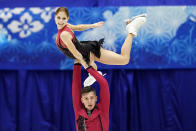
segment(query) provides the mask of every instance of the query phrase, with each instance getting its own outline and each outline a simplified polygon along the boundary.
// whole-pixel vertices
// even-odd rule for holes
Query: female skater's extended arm
[[[104,25],[104,22],[102,21],[100,22],[99,22],[92,24],[84,24],[74,25],[68,24],[68,27],[72,29],[74,31],[81,31],[86,30],[92,28],[96,28]]]

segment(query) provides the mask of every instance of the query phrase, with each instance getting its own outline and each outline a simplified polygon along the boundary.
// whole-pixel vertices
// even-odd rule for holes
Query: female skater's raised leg
[[[145,15],[141,15],[134,18],[131,22],[127,24],[126,28],[129,34],[128,35],[125,40],[121,49],[121,54],[118,54],[114,52],[101,48],[101,57],[99,58],[95,57],[95,60],[104,64],[115,65],[124,65],[128,64],[130,59],[130,55],[132,44],[133,37],[137,35],[137,32],[140,27],[145,23],[146,19],[146,15],[144,14]]]
[[[137,35],[137,32],[140,27],[145,23],[146,19],[146,15],[145,14],[143,15],[137,16],[132,20],[128,21],[127,24],[126,28],[129,34],[128,35],[125,40],[125,41],[122,46],[121,50],[121,54],[118,54],[112,51],[106,50],[102,48],[100,49],[101,55],[101,57],[99,58],[95,57],[91,52],[90,56],[90,61],[91,59],[90,65],[97,69],[97,67],[95,63],[94,64],[94,60],[100,62],[104,64],[113,65],[124,65],[128,64],[130,59],[130,55],[132,44],[133,37]],[[95,82],[96,81],[90,74],[84,82],[84,86],[89,86]],[[102,74],[101,72],[98,73]]]

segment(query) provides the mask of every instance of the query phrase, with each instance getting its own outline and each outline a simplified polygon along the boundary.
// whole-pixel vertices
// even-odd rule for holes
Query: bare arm
[[[61,36],[60,36],[63,42],[64,43],[65,43],[68,49],[74,56],[84,67],[88,67],[88,66],[84,60],[82,55],[76,48],[72,41],[72,36],[67,32],[65,31],[61,33]]]
[[[64,45],[65,43],[68,49],[74,56],[74,57],[80,61],[84,58],[83,57],[81,54],[76,48],[73,42],[72,41],[72,37],[68,32],[64,31],[63,31],[60,36],[62,41],[63,41]]]
[[[68,24],[69,27],[74,31],[81,31],[86,30],[92,28],[96,28],[104,25],[104,22],[102,21],[100,22],[99,22],[92,24],[86,24],[74,25]]]

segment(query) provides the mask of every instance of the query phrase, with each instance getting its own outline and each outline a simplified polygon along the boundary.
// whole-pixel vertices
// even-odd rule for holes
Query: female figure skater
[[[103,39],[102,39],[98,41],[83,41],[79,42],[76,38],[73,32],[73,31],[77,30],[80,31],[85,30],[91,28],[96,28],[101,26],[104,25],[104,22],[100,22],[92,24],[78,25],[72,25],[67,23],[69,19],[69,14],[68,9],[64,7],[61,7],[57,9],[55,16],[55,20],[58,30],[57,38],[56,39],[56,44],[60,51],[62,51],[65,55],[69,57],[77,60],[83,65],[87,63],[89,65],[93,66],[94,69],[97,69],[96,65],[94,61],[102,62],[100,63],[111,65],[125,65],[129,63],[130,57],[130,53],[132,45],[132,41],[133,37],[137,35],[137,32],[140,27],[145,23],[146,19],[146,14],[134,17],[132,20],[129,20],[125,23],[127,23],[126,28],[129,34],[127,36],[124,43],[123,44],[121,50],[121,54],[116,53],[102,48],[101,46],[103,42]]]

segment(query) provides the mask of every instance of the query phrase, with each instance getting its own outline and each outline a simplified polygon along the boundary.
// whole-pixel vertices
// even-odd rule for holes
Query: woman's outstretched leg
[[[101,57],[99,58],[95,57],[95,60],[104,64],[113,65],[124,65],[128,64],[130,59],[130,55],[132,44],[133,37],[137,35],[137,32],[140,27],[145,23],[146,19],[146,15],[144,14],[145,15],[136,16],[131,22],[127,24],[126,28],[129,34],[128,35],[125,40],[125,41],[122,46],[121,50],[121,54],[118,54],[114,52],[101,48]]]
[[[112,51],[111,51],[101,48],[101,57],[99,58],[95,57],[95,60],[104,64],[113,65],[123,65],[128,64],[130,57],[130,55],[132,44],[133,35],[132,34],[128,34],[127,39],[126,37],[125,41],[122,46],[121,50],[121,54],[118,54]]]

